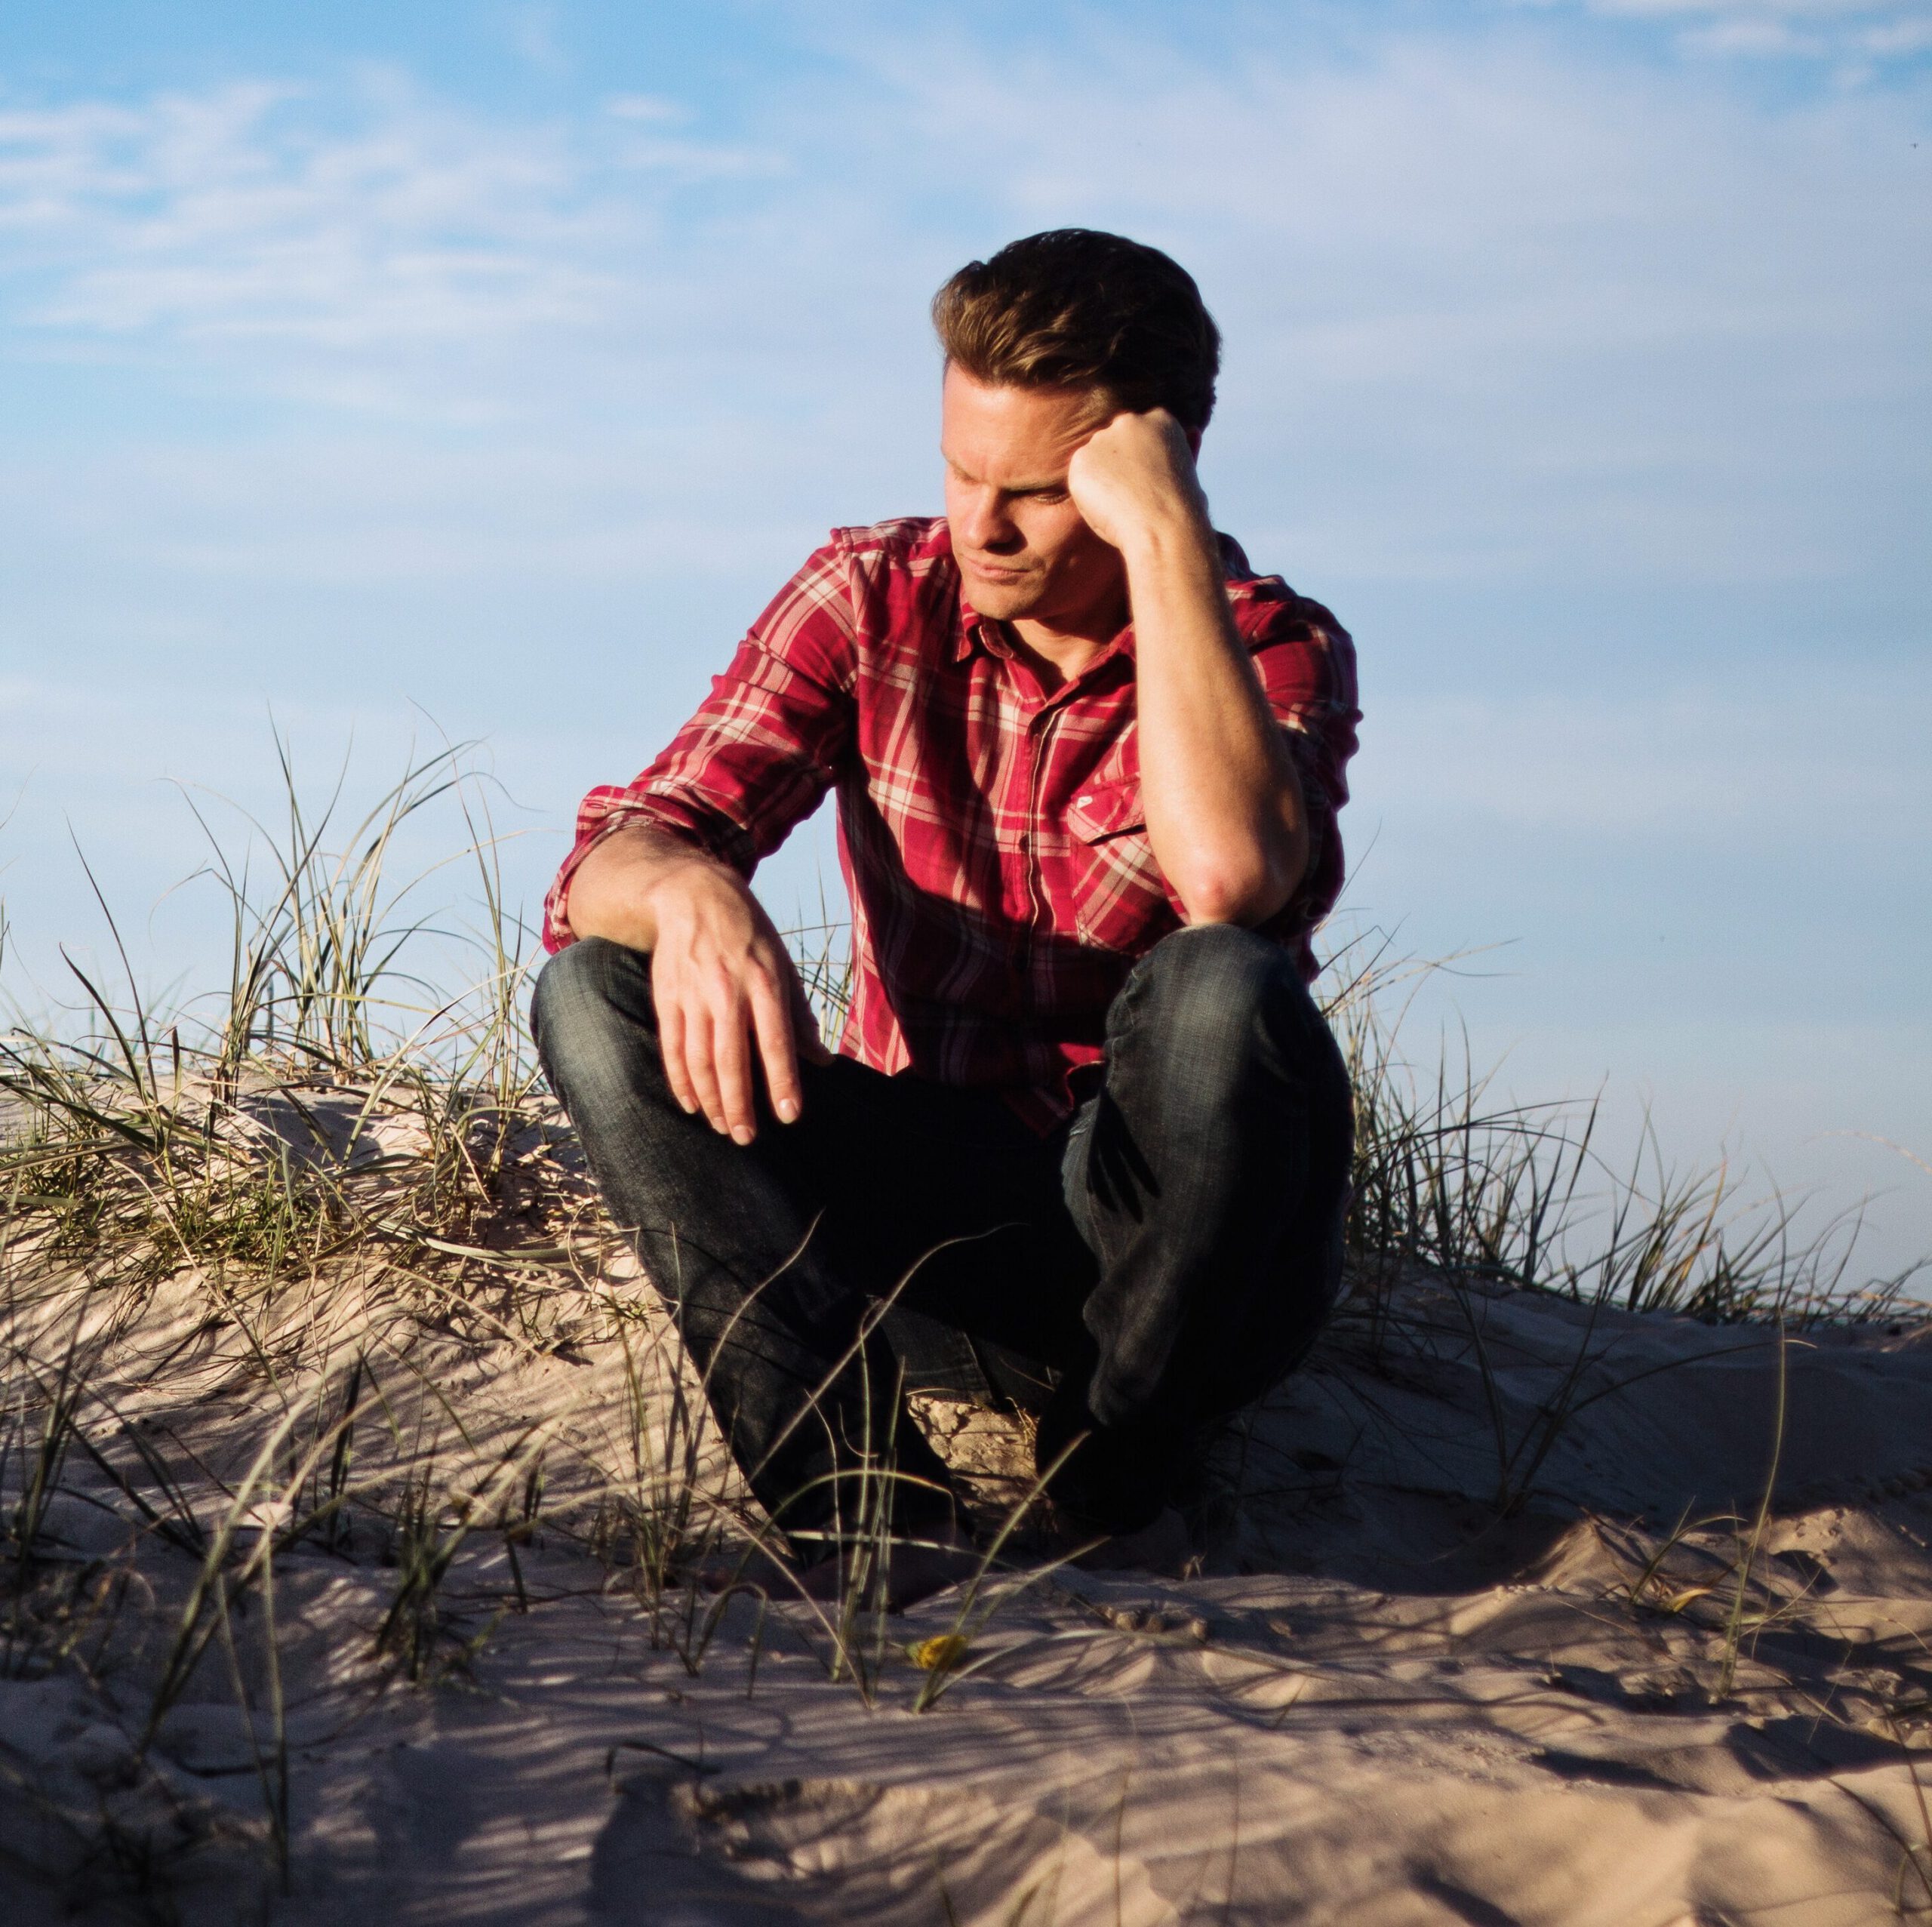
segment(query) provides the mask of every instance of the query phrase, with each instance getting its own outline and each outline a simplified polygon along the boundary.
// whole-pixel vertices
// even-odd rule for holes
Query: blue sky
[[[1647,1102],[1674,1153],[1732,1153],[1835,1205],[1877,1191],[1867,1263],[1884,1270],[1932,1246],[1932,1180],[1874,1137],[1932,1158],[1932,1020],[1927,1016],[1932,602],[1926,533],[1932,437],[1932,5],[1834,0],[1509,0],[1323,5],[229,5],[95,2],[0,14],[0,870],[17,990],[58,984],[57,943],[98,944],[77,839],[161,981],[217,955],[212,903],[169,889],[199,855],[173,778],[262,805],[272,795],[270,706],[319,781],[352,737],[370,784],[435,730],[484,739],[519,827],[511,876],[534,901],[580,792],[648,761],[772,589],[830,525],[938,507],[930,291],[961,260],[1044,225],[1112,226],[1168,247],[1195,271],[1229,338],[1227,371],[1203,466],[1220,522],[1355,631],[1368,717],[1346,830],[1358,860],[1348,907],[1417,954],[1483,953],[1417,1005],[1416,1048],[1452,1021],[1524,1097],[1607,1091],[1621,1130]],[[829,837],[814,824],[774,865],[765,887],[780,915],[814,894]]]

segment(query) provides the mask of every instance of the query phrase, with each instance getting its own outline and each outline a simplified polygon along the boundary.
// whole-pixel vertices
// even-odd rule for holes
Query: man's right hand
[[[661,832],[641,828],[618,831],[592,851],[571,881],[567,915],[575,935],[601,937],[652,955],[652,983],[664,1069],[673,1094],[688,1113],[702,1112],[716,1129],[746,1144],[756,1134],[753,1056],[760,1062],[774,1114],[784,1123],[797,1118],[802,1103],[797,1059],[829,1061],[793,964],[768,915],[737,873],[690,845]]]

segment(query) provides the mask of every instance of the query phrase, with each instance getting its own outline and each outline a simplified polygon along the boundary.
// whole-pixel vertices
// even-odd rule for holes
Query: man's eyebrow
[[[1063,476],[1036,481],[1028,481],[1001,485],[1000,492],[1011,496],[1064,491],[1067,486],[1066,478]],[[971,475],[942,451],[942,455],[946,466],[963,480],[974,482],[980,479]]]

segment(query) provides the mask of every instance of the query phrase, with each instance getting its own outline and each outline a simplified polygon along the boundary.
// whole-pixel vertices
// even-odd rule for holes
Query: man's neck
[[[1039,625],[1014,621],[1007,625],[1018,653],[1030,664],[1044,691],[1050,693],[1081,674],[1106,645],[1091,639],[1039,633]]]
[[[1078,677],[1115,639],[1129,620],[1129,606],[1124,591],[1103,606],[1064,625],[1033,617],[1013,618],[1005,624],[1048,691]]]

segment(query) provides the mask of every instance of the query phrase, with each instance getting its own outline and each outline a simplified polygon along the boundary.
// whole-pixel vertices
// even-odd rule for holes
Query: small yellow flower
[[[925,1671],[937,1673],[949,1671],[957,1667],[965,1655],[968,1643],[964,1636],[954,1633],[932,1636],[908,1649],[915,1664]]]

